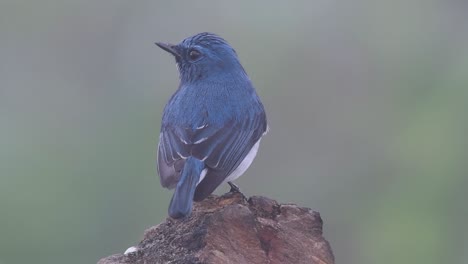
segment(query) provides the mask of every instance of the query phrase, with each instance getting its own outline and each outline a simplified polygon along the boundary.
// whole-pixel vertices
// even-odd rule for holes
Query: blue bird
[[[180,82],[179,87],[169,100],[163,112],[158,151],[158,171],[162,187],[171,189],[175,188],[168,210],[169,215],[173,218],[181,218],[191,214],[193,201],[202,201],[223,183],[228,182],[232,188],[231,182],[244,173],[251,164],[257,152],[261,138],[267,131],[267,122],[264,108],[248,76],[240,63],[235,51],[223,38],[211,33],[201,33],[185,39],[177,45],[156,42],[156,45],[174,56],[178,67]]]

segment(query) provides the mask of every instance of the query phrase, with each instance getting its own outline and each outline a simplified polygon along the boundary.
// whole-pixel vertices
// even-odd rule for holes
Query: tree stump
[[[334,264],[334,258],[330,245],[322,236],[322,220],[319,213],[293,204],[279,204],[275,201],[266,197],[254,196],[247,200],[242,194],[233,192],[220,196],[211,196],[199,203],[194,203],[194,209],[190,217],[179,220],[169,219],[145,231],[142,241],[136,246],[130,248],[123,254],[117,254],[101,259],[97,264],[134,264],[167,263],[179,264],[194,263],[212,264],[227,263],[239,264],[243,263],[254,264],[290,264],[308,263],[313,264]]]

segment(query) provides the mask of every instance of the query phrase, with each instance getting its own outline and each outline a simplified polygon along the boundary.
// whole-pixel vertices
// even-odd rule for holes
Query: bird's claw
[[[228,183],[230,187],[230,191],[228,192],[235,193],[240,193],[242,194],[239,187],[235,184],[233,182],[229,181]]]
[[[237,194],[237,193],[241,195],[244,200],[247,201],[247,197],[241,192],[239,187],[235,184],[234,183],[229,181],[228,184],[229,184],[231,188],[229,192],[229,193],[236,194]]]

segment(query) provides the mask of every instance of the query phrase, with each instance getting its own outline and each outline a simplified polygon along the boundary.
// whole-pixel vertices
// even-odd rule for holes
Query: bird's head
[[[230,78],[234,76],[247,76],[239,61],[236,53],[232,47],[222,38],[215,34],[205,32],[189,37],[185,39],[177,45],[158,42],[154,43],[164,50],[174,55],[180,74],[180,78],[182,82],[195,82],[200,80],[217,78],[219,79],[226,78]]]

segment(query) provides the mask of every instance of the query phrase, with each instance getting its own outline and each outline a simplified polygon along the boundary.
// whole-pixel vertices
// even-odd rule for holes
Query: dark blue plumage
[[[178,89],[168,102],[163,113],[158,154],[158,170],[162,186],[169,188],[176,188],[169,207],[169,215],[174,218],[184,217],[190,214],[193,200],[201,201],[214,191],[222,182],[231,181],[240,176],[250,165],[256,154],[260,140],[267,130],[267,123],[264,108],[249,78],[240,63],[235,52],[225,40],[212,33],[201,33],[184,40],[177,45],[155,43],[175,56],[180,75],[180,84]]]

